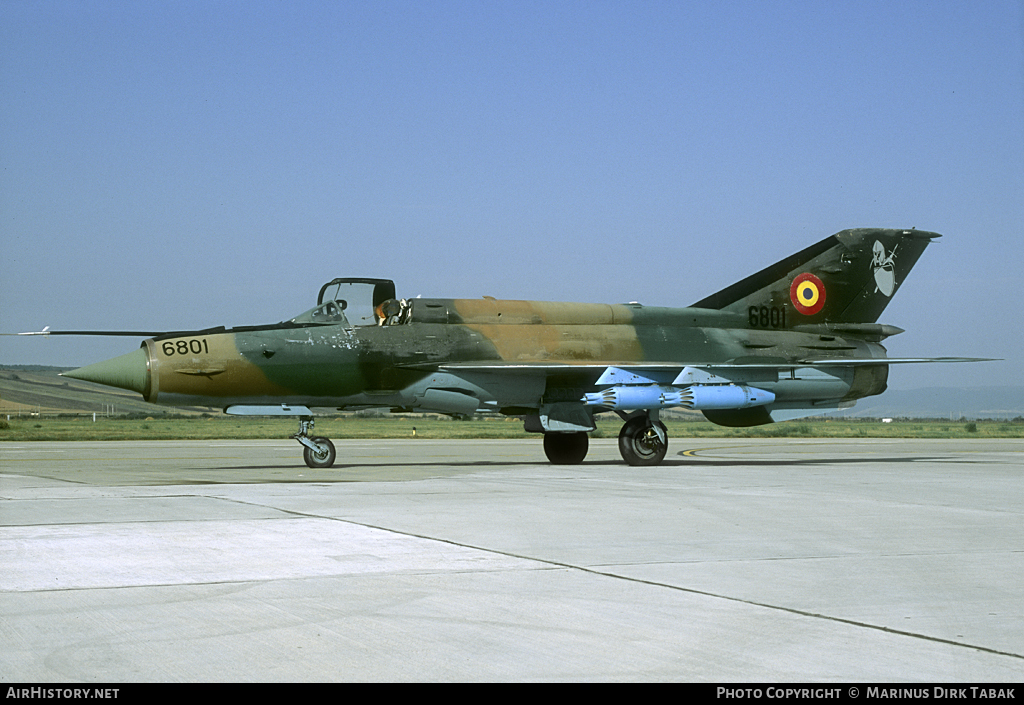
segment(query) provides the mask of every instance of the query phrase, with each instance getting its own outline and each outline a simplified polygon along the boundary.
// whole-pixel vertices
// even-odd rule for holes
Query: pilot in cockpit
[[[375,309],[375,313],[378,326],[388,326],[397,325],[402,322],[404,315],[409,307],[408,303],[404,300],[400,301],[393,298],[381,302]]]

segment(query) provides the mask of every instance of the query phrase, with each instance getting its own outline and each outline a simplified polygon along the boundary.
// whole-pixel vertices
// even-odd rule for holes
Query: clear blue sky
[[[0,331],[75,329],[174,329],[275,322],[310,308],[323,281],[340,275],[395,278],[400,295],[513,298],[685,305],[836,231],[851,227],[915,227],[945,234],[927,252],[880,320],[908,329],[887,345],[893,356],[970,355],[1010,358],[1001,364],[893,368],[890,386],[1022,383],[1024,220],[1024,8],[1015,1],[611,2],[440,2],[134,2],[6,0],[0,4]],[[0,363],[80,365],[130,351],[136,339],[0,338]]]

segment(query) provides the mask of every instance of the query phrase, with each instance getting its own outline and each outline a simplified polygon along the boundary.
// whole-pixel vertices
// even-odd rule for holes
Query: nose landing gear
[[[316,469],[324,469],[332,467],[336,458],[336,449],[331,440],[325,437],[313,437],[309,435],[314,426],[314,419],[310,416],[302,416],[300,420],[300,427],[298,432],[290,437],[299,442],[303,447],[303,458],[308,467]]]

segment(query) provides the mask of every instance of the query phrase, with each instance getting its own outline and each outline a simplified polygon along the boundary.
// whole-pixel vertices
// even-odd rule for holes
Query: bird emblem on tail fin
[[[898,244],[887,256],[884,245],[876,239],[872,248],[873,256],[871,264],[876,284],[876,292],[881,291],[886,297],[891,297],[896,286],[894,263]]]

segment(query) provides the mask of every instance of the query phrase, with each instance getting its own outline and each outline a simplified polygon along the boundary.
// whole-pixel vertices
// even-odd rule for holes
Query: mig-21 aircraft
[[[666,455],[669,439],[658,413],[667,408],[698,410],[716,424],[738,427],[766,424],[854,406],[855,400],[884,392],[892,363],[972,361],[978,358],[888,358],[881,341],[903,330],[876,321],[928,244],[938,233],[893,229],[843,230],[683,309],[634,304],[603,304],[484,299],[397,298],[394,282],[385,279],[339,278],[322,285],[314,308],[290,320],[268,325],[138,334],[147,337],[135,352],[67,372],[65,376],[139,392],[149,402],[174,406],[215,406],[230,414],[298,417],[297,434],[307,466],[326,469],[336,461],[336,450],[331,440],[313,434],[313,408],[352,410],[372,408],[465,415],[486,411],[521,417],[527,431],[541,433],[547,458],[558,465],[583,462],[596,413],[615,413],[623,420],[618,449],[629,465],[658,465]],[[43,330],[39,334],[129,334],[120,332]]]

